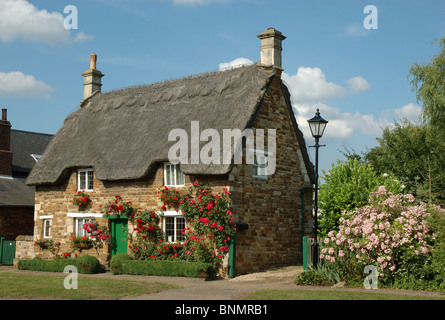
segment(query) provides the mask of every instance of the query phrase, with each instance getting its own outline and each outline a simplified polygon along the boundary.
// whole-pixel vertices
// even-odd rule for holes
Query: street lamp
[[[318,148],[326,145],[319,145],[319,140],[322,136],[328,122],[320,116],[319,108],[317,111],[314,118],[308,120],[308,121],[312,136],[315,138],[315,145],[310,147],[315,147],[315,205],[314,228],[313,226],[314,241],[312,247],[312,257],[313,261],[312,263],[314,268],[317,267],[319,254],[319,246],[317,238],[318,236],[318,173]]]

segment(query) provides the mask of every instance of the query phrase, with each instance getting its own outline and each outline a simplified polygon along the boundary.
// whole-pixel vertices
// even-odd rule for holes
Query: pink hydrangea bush
[[[364,266],[372,265],[377,268],[379,279],[384,280],[393,279],[398,273],[409,272],[419,264],[425,264],[430,258],[434,240],[436,236],[430,229],[426,220],[430,215],[429,208],[423,203],[416,205],[414,197],[408,194],[401,194],[395,195],[386,191],[385,186],[380,186],[377,192],[370,194],[369,205],[344,214],[340,221],[339,232],[331,231],[323,242],[320,258],[330,264],[334,264],[343,277],[347,278],[353,275],[363,275]]]

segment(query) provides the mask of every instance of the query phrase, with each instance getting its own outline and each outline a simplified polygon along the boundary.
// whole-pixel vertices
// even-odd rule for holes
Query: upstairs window
[[[165,163],[167,164],[164,164],[164,185],[167,186],[175,187],[180,186],[184,186],[185,184],[185,179],[184,175],[181,170],[179,164],[175,165],[169,163]]]
[[[86,191],[93,191],[94,187],[93,179],[94,175],[94,174],[93,170],[89,169],[91,170],[78,170],[78,190],[81,191],[85,190]]]
[[[254,155],[253,172],[252,176],[256,178],[262,178],[266,179],[268,175],[268,157],[272,154],[266,151],[262,151],[254,150]]]

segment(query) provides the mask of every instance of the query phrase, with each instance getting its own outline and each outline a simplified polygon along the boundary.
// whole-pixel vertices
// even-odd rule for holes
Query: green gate
[[[0,238],[0,265],[13,265],[13,262],[15,258],[16,248],[16,241],[8,241],[3,239],[5,238]]]

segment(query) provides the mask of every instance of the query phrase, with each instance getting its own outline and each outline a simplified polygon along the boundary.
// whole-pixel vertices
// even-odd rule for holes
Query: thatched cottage
[[[230,188],[232,204],[232,212],[244,228],[236,233],[236,273],[245,273],[273,265],[302,263],[302,232],[309,234],[312,215],[312,201],[313,167],[309,160],[303,136],[297,125],[290,100],[290,93],[281,79],[281,44],[285,37],[277,30],[270,28],[258,36],[261,40],[261,62],[229,70],[195,75],[181,79],[101,93],[102,73],[96,69],[96,56],[92,55],[91,68],[83,73],[85,93],[80,108],[68,117],[29,176],[27,183],[36,187],[34,239],[48,237],[68,248],[70,238],[82,232],[79,226],[90,218],[120,231],[111,236],[122,239],[114,239],[114,248],[104,248],[96,254],[105,264],[115,252],[127,251],[126,234],[122,235],[122,226],[102,217],[100,205],[119,195],[137,207],[152,210],[163,206],[157,190],[165,185],[181,187],[197,180],[217,190]],[[273,132],[274,140],[264,138],[264,147],[253,146],[253,155],[257,152],[275,161],[272,170],[254,156],[255,161],[250,163],[235,161],[236,153],[227,161],[222,152],[213,152],[210,162],[196,156],[203,151],[210,138],[208,129],[219,133],[220,141],[211,141],[216,145],[223,145],[223,133],[235,130],[243,131],[250,128],[254,134]],[[180,164],[171,163],[171,150],[178,141],[168,136],[179,130],[190,139]],[[84,212],[79,211],[70,201],[78,190],[87,190],[92,205]],[[168,228],[183,228],[183,221],[172,212]],[[240,137],[235,136],[230,145],[236,145]],[[175,232],[169,240],[176,241]],[[244,144],[244,161],[247,149]],[[194,137],[198,131],[199,138]]]

